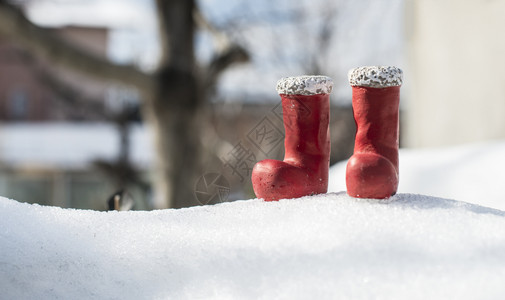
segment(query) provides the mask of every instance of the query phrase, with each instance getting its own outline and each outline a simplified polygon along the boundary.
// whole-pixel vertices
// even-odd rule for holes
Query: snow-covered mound
[[[387,201],[356,200],[342,192],[269,203],[257,199],[209,206],[147,212],[102,212],[66,209],[25,204],[0,197],[0,290],[2,299],[325,299],[502,299],[505,294],[505,212],[462,202],[412,194],[399,194]]]
[[[505,141],[493,141],[482,143],[436,149],[436,148],[422,150],[416,149],[400,149],[400,176],[399,193],[413,193],[459,200],[498,209],[505,210],[505,190],[503,186],[505,179]],[[330,192],[336,192],[345,191],[345,174],[346,160],[333,166],[330,171]]]

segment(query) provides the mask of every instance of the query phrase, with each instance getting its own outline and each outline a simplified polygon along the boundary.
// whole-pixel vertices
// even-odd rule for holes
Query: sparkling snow
[[[256,199],[187,209],[144,212],[102,212],[66,209],[25,204],[0,198],[0,288],[4,299],[254,299],[260,298],[305,299],[500,299],[505,294],[505,212],[462,202],[412,194],[400,194],[387,201],[356,200],[340,193],[267,203]]]

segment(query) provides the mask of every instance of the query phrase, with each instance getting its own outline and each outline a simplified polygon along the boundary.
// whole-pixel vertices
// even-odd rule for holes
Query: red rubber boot
[[[357,129],[353,156],[348,161],[346,173],[347,194],[353,197],[382,199],[387,198],[395,194],[397,190],[399,179],[398,150],[399,146],[399,95],[403,72],[397,67],[361,67],[349,71],[349,80],[352,87],[352,106]]]
[[[281,97],[283,110],[283,119],[285,130],[285,156],[283,161],[268,159],[258,162],[254,167],[252,173],[252,182],[254,191],[257,197],[269,201],[301,197],[307,195],[327,193],[330,150],[329,119],[330,108],[329,103],[329,95],[332,89],[333,83],[329,77],[323,76],[301,76],[281,79],[277,84],[277,90]]]

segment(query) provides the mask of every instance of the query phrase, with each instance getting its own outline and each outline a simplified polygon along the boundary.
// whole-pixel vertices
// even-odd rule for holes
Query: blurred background
[[[352,154],[355,130],[351,107],[351,90],[346,79],[349,68],[367,65],[394,65],[404,69],[404,84],[401,91],[401,148],[432,148],[505,138],[505,40],[501,32],[505,25],[503,0],[358,0],[257,1],[189,0],[152,1],[144,0],[0,0],[0,195],[24,202],[65,207],[102,210],[108,209],[108,201],[118,195],[125,201],[131,201],[134,209],[182,207],[253,198],[250,172],[255,162],[265,158],[283,159],[283,129],[280,99],[275,90],[277,79],[305,74],[323,74],[333,78],[335,84],[331,99],[332,164],[346,159]]]

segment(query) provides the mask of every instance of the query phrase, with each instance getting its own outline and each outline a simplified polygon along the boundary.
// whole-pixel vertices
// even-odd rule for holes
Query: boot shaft
[[[380,153],[389,159],[397,169],[398,163],[399,133],[399,100],[400,86],[395,86],[383,88],[377,88],[357,86],[352,86],[352,100],[353,112],[356,125],[355,152],[373,152]]]
[[[316,157],[329,158],[330,150],[330,144],[329,123],[330,113],[329,94],[305,95],[297,95],[281,94],[283,110],[283,118],[285,130],[285,159],[294,159],[301,162],[305,161],[309,157]]]

